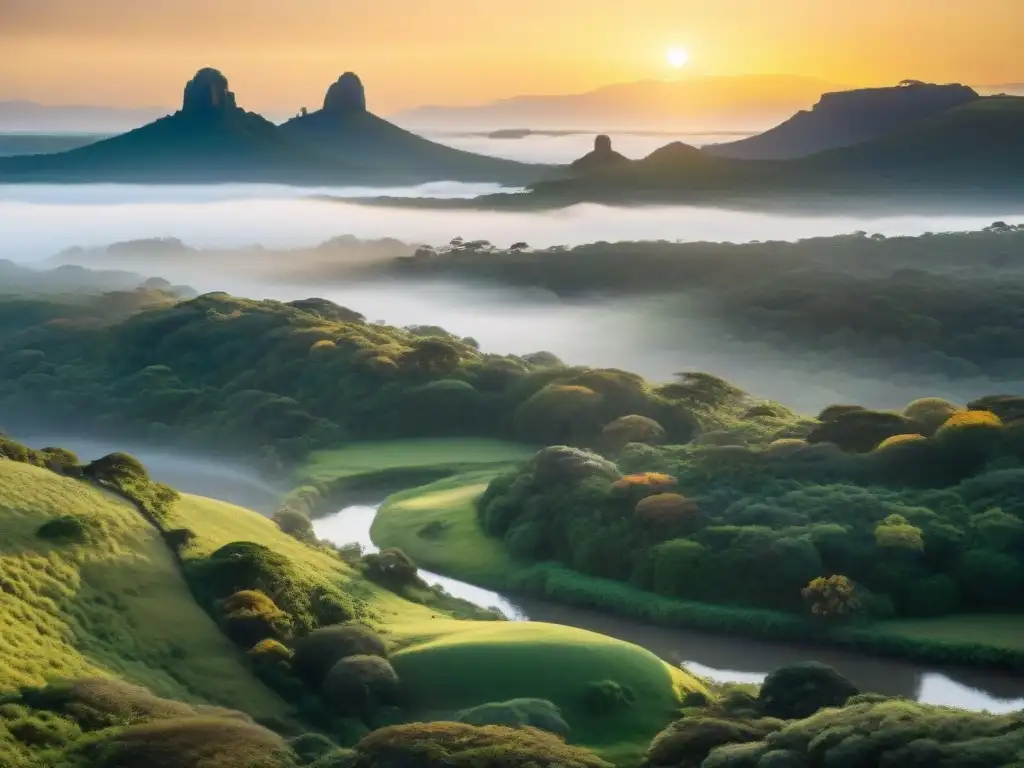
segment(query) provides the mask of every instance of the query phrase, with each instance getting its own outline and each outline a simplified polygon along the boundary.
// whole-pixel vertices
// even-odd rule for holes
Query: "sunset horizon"
[[[881,0],[870,0],[855,8],[827,9],[807,0],[788,0],[771,8],[746,0],[712,8],[677,0],[640,0],[625,11],[617,3],[525,0],[512,11],[466,0],[444,0],[430,9],[390,0],[365,7],[325,6],[315,0],[300,0],[286,9],[270,2],[243,3],[231,0],[208,7],[193,0],[178,3],[156,2],[141,7],[117,0],[100,0],[86,6],[66,0],[44,0],[30,4],[0,0],[0,46],[8,53],[0,63],[0,100],[124,107],[169,107],[179,102],[182,85],[199,68],[211,66],[225,73],[246,109],[286,113],[318,104],[327,85],[345,71],[356,71],[367,84],[375,110],[387,114],[426,105],[474,105],[517,96],[579,94],[615,84],[693,76],[789,76],[813,78],[847,87],[892,85],[906,78],[984,86],[1024,81],[1024,69],[1012,52],[1015,25],[1005,23],[1020,11],[1012,0],[952,1],[937,10],[918,0],[903,3],[896,10]],[[678,67],[666,59],[670,52],[686,52]]]

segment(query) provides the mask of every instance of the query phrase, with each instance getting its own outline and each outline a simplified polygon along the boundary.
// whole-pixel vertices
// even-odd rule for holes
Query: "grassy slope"
[[[654,735],[673,717],[681,693],[704,689],[698,681],[637,646],[576,628],[529,622],[497,623],[434,621],[426,626],[419,623],[393,625],[391,634],[399,649],[392,658],[396,670],[413,694],[413,705],[442,718],[455,710],[487,702],[526,697],[549,699],[559,706],[572,729],[569,741],[591,747],[619,765],[637,760]],[[582,703],[588,683],[608,679],[630,686],[637,696],[634,707],[604,716],[589,715]]]
[[[385,624],[393,619],[412,620],[427,618],[435,612],[428,608],[404,600],[386,590],[359,577],[356,571],[328,552],[314,549],[283,533],[270,519],[253,511],[224,502],[197,496],[184,495],[171,512],[172,525],[190,528],[198,537],[185,553],[189,558],[207,555],[224,545],[236,541],[249,541],[262,544],[288,557],[298,570],[320,579],[333,577],[345,590],[350,590],[370,603]]]
[[[476,522],[474,499],[486,489],[487,483],[501,471],[492,469],[462,474],[419,488],[412,489],[389,497],[376,516],[370,534],[379,546],[400,548],[422,567],[470,581],[476,580],[489,585],[500,584],[504,576],[519,566],[510,556],[499,540],[484,536]],[[433,538],[422,537],[419,532],[432,521],[446,524],[442,533]]]
[[[974,643],[1024,651],[1024,615],[1000,615],[966,614],[927,619],[905,619],[889,621],[877,624],[876,628],[887,633],[913,639],[919,638],[938,641],[960,643]]]
[[[412,439],[355,443],[339,449],[314,452],[296,472],[296,478],[302,481],[324,482],[346,477],[398,468],[445,466],[467,468],[473,465],[498,464],[529,459],[537,449],[522,444],[484,438]]]
[[[61,477],[49,471],[8,461],[0,463],[0,690],[62,677],[115,676],[148,687],[158,695],[190,701],[206,701],[240,709],[258,717],[286,715],[287,706],[249,673],[239,653],[193,599],[163,541],[133,507],[79,481]],[[34,533],[43,522],[63,514],[90,516],[98,523],[92,539],[83,544],[57,544],[39,539]]]

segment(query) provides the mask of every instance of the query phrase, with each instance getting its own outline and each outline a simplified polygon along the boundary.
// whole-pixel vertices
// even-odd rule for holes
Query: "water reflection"
[[[314,521],[314,530],[318,538],[340,545],[355,543],[360,544],[365,552],[374,552],[378,551],[370,536],[370,528],[379,507],[358,505],[348,507],[335,514]],[[523,612],[520,607],[497,593],[454,579],[420,569],[419,574],[428,584],[441,587],[450,594],[486,608],[497,608],[511,620],[526,620],[527,616]]]

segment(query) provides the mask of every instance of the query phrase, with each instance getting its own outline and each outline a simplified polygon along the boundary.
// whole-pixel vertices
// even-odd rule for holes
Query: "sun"
[[[681,69],[689,62],[689,56],[686,50],[682,48],[675,47],[668,50],[666,54],[666,59],[670,66],[676,69]]]

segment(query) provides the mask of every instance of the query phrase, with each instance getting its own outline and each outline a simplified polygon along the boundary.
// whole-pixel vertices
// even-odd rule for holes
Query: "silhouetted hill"
[[[823,94],[819,102],[809,111],[800,111],[781,124],[764,133],[737,141],[706,147],[707,151],[724,156],[746,159],[789,159],[808,156],[825,150],[856,144],[876,138],[900,127],[976,100],[980,97],[973,89],[959,84],[937,85],[910,81],[897,87],[863,89]]]
[[[828,173],[868,174],[882,178],[916,178],[922,181],[938,180],[949,183],[958,182],[984,184],[988,181],[1024,185],[1024,97],[985,97],[907,126],[872,141],[819,154],[802,162]]]
[[[343,177],[347,169],[338,161],[292,141],[267,119],[239,108],[225,78],[219,71],[207,68],[199,71],[186,85],[181,110],[130,132],[65,152],[0,159],[0,180],[69,182],[98,181],[173,182],[325,180]]]
[[[536,179],[542,171],[541,167],[470,153],[432,142],[397,126],[367,111],[365,90],[358,76],[350,72],[344,74],[328,89],[322,109],[295,117],[282,125],[281,130],[286,137],[348,163],[372,168],[376,173],[396,177],[404,183],[446,180],[469,181],[502,181],[512,183],[527,183]]]
[[[498,207],[567,205],[583,201],[630,203],[675,202],[755,205],[838,205],[837,201],[858,198],[871,206],[884,207],[897,198],[906,203],[927,203],[929,207],[985,205],[997,199],[1018,201],[1024,197],[1024,97],[984,97],[913,123],[871,141],[792,160],[749,160],[724,157],[680,143],[671,144],[638,161],[628,161],[582,177],[550,179],[534,183],[532,195],[490,198]]]
[[[630,160],[613,149],[610,137],[606,135],[600,135],[595,138],[595,144],[593,150],[570,164],[568,173],[576,175],[617,168],[629,163]]]

